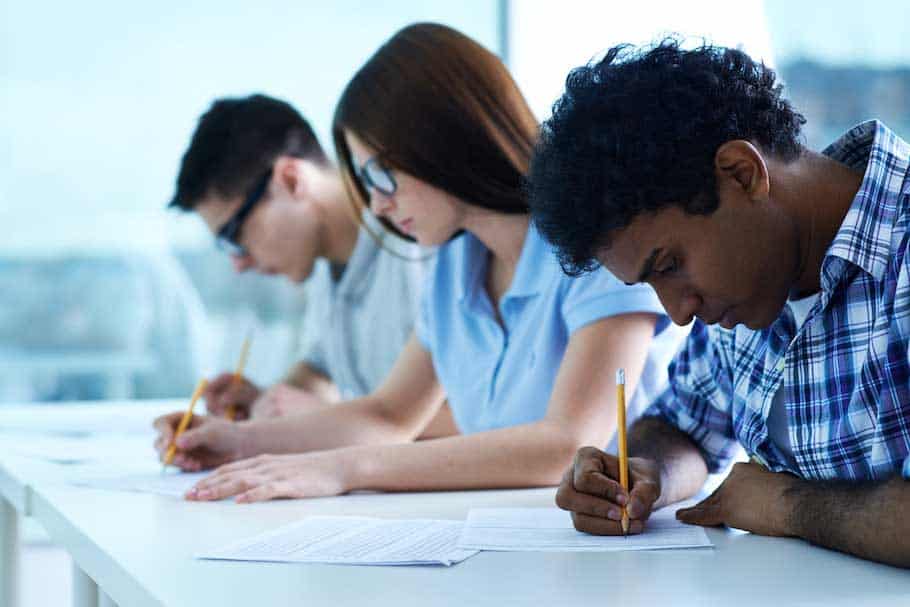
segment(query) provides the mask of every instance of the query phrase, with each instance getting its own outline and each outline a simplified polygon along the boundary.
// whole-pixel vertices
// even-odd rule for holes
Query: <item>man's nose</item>
[[[680,289],[669,288],[665,287],[657,290],[658,296],[663,306],[675,324],[682,326],[689,324],[700,308],[702,303],[701,298],[693,292]]]

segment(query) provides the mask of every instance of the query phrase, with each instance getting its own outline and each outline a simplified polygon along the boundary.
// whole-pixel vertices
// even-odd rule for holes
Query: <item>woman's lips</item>
[[[407,234],[411,234],[411,229],[413,226],[413,219],[409,218],[398,223],[398,226],[401,231]]]

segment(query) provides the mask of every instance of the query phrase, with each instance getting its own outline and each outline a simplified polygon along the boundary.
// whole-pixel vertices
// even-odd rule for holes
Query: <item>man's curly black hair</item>
[[[800,132],[805,120],[782,96],[774,71],[738,50],[707,45],[685,51],[678,40],[671,37],[645,49],[624,45],[611,48],[601,61],[574,69],[567,77],[565,94],[554,104],[552,117],[544,123],[536,153],[531,166],[528,189],[533,219],[544,237],[554,245],[564,270],[572,276],[597,268],[595,253],[608,245],[612,231],[627,226],[637,215],[677,204],[689,213],[711,214],[718,206],[714,173],[714,155],[721,144],[733,140],[748,140],[765,152],[787,161],[797,158],[802,148]]]

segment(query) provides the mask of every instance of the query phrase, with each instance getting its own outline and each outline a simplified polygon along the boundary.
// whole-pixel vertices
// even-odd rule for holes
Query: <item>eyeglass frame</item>
[[[272,176],[272,169],[270,168],[256,183],[244,200],[242,204],[229,220],[218,230],[215,236],[216,247],[235,257],[243,257],[249,254],[247,250],[239,241],[240,234],[244,223],[256,205],[262,200]]]
[[[368,194],[371,188],[386,196],[392,196],[397,190],[397,182],[389,169],[382,164],[378,156],[373,156],[365,161],[359,168],[355,167],[356,175]],[[391,189],[380,187],[370,176],[368,172],[368,166],[373,167],[382,172],[392,185]]]

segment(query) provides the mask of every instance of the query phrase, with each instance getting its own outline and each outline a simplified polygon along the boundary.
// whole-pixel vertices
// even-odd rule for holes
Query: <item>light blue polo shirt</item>
[[[437,377],[445,391],[458,428],[466,434],[533,422],[544,418],[553,386],[570,337],[575,331],[602,318],[636,312],[659,314],[658,333],[670,324],[654,291],[646,285],[627,286],[603,268],[574,279],[564,274],[553,251],[531,223],[510,288],[500,300],[499,311],[504,327],[498,323],[484,285],[489,251],[473,234],[466,232],[440,248],[423,293],[416,329],[417,337],[431,355]],[[650,396],[666,385],[667,365],[679,343],[681,334],[652,350],[644,375],[628,407],[629,424],[644,409]]]

